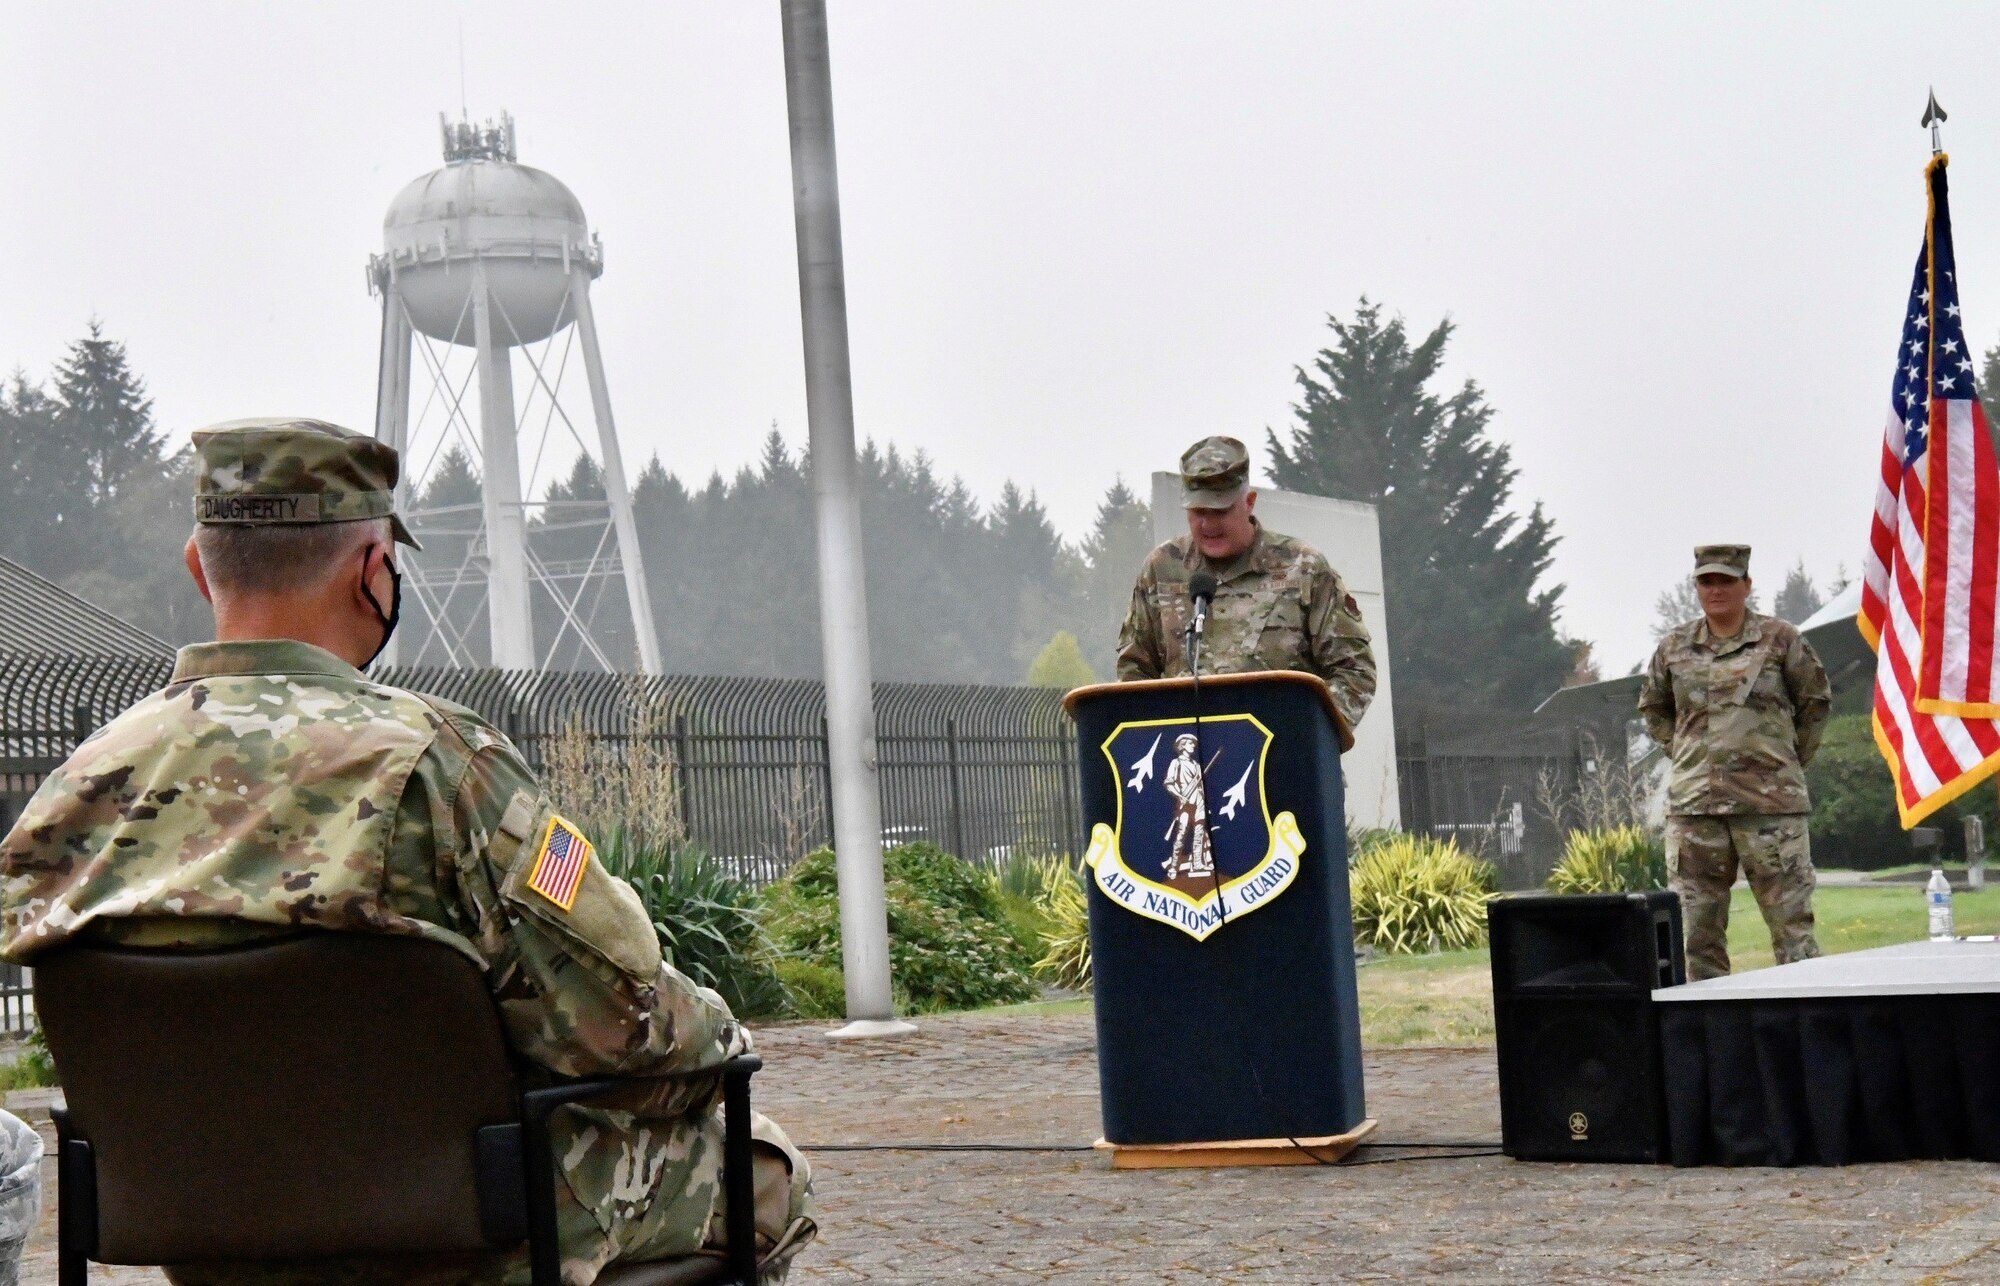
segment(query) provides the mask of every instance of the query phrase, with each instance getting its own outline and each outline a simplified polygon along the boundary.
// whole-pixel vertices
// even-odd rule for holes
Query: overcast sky
[[[1136,483],[1208,432],[1261,442],[1290,419],[1292,375],[1364,293],[1425,329],[1447,314],[1458,324],[1449,373],[1482,384],[1521,471],[1516,501],[1545,503],[1562,538],[1553,574],[1568,585],[1564,626],[1621,672],[1647,652],[1652,603],[1702,540],[1748,540],[1767,595],[1797,556],[1820,579],[1859,562],[1904,293],[1922,232],[1925,88],[1945,105],[1967,332],[1982,349],[2000,336],[2000,10],[1963,6],[1749,5],[880,3],[834,0],[831,25],[857,416],[861,433],[927,453],[989,500],[1008,477],[1034,489],[1073,538],[1115,475]],[[9,251],[0,303],[0,361],[41,375],[93,315],[128,346],[173,436],[220,418],[294,412],[371,425],[379,313],[362,273],[390,198],[439,161],[436,113],[460,107],[460,29],[471,113],[513,112],[523,160],[565,180],[604,239],[608,268],[593,291],[628,462],[657,454],[686,479],[745,464],[772,422],[796,445],[806,433],[780,40],[775,4],[125,4],[0,2],[0,232]]]

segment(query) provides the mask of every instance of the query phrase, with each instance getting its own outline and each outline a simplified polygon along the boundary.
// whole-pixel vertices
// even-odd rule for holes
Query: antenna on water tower
[[[505,669],[591,668],[661,672],[659,650],[590,299],[590,283],[603,272],[602,247],[571,190],[545,172],[518,163],[514,120],[504,112],[497,121],[440,120],[445,166],[411,182],[394,198],[384,222],[384,251],[368,260],[369,289],[384,301],[375,435],[404,455],[398,505],[427,549],[402,561],[416,614],[383,658],[391,664],[493,665]],[[581,359],[589,400],[587,411],[564,380],[572,354]],[[602,611],[614,577],[623,581],[627,614]],[[528,368],[516,377],[515,352]]]

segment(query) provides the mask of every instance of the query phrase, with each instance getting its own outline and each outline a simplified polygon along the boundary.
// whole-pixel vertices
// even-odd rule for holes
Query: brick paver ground
[[[793,1283],[1119,1283],[1421,1281],[1598,1283],[1652,1281],[1907,1283],[2000,1282],[2000,1166],[1936,1162],[1826,1170],[1674,1170],[1661,1167],[1530,1165],[1499,1158],[1420,1159],[1426,1154],[1376,1146],[1342,1167],[1115,1173],[1093,1152],[818,1151],[815,1158],[826,1232],[793,1273]],[[758,1080],[757,1101],[803,1142],[1088,1145],[1098,1134],[1093,1032],[1089,1018],[966,1016],[926,1019],[913,1039],[853,1044],[828,1041],[813,1024],[764,1028],[758,1037],[769,1068]],[[1499,1137],[1491,1050],[1388,1050],[1367,1057],[1368,1101],[1387,1142],[1483,1142]],[[53,1286],[52,1222],[46,1218],[25,1281]],[[99,1270],[92,1279],[119,1286],[160,1281],[150,1270]]]

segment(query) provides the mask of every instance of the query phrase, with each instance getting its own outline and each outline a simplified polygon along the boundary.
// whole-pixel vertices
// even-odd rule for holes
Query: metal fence
[[[1565,835],[1548,809],[1551,799],[1565,799],[1576,791],[1582,759],[1578,730],[1565,726],[1539,726],[1517,715],[1476,722],[1462,717],[1440,727],[1420,711],[1399,712],[1397,734],[1399,795],[1404,829],[1454,839],[1464,848],[1494,862],[1502,889],[1515,890],[1540,886],[1561,856]]]
[[[505,731],[535,768],[544,767],[557,739],[571,731],[615,749],[641,740],[673,765],[681,822],[692,841],[746,879],[767,883],[806,852],[831,841],[824,691],[818,681],[398,667],[378,675],[382,681],[468,706]],[[1055,689],[878,683],[874,691],[884,841],[929,840],[970,860],[990,863],[1017,849],[1040,853],[1076,852],[1081,833],[1073,731]],[[0,829],[38,782],[92,729],[167,681],[168,660],[0,653]]]
[[[381,674],[384,681],[467,705],[505,731],[539,770],[569,728],[613,749],[642,741],[672,765],[681,821],[693,841],[746,879],[766,884],[812,848],[831,842],[824,691],[817,681],[400,667]],[[1077,853],[1082,835],[1073,731],[1054,689],[878,683],[875,692],[884,841],[927,839],[969,860],[989,864],[1012,852]],[[1543,795],[1575,790],[1584,749],[1576,728],[1540,725],[1521,716],[1407,709],[1396,711],[1401,813],[1405,829],[1450,837],[1496,863],[1504,888],[1537,886],[1559,858],[1563,836],[1543,805]],[[0,830],[46,773],[92,729],[167,681],[167,659],[0,653]],[[8,979],[0,976],[0,1026],[10,1021]]]

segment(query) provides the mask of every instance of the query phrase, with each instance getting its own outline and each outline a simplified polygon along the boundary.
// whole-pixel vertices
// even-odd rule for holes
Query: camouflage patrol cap
[[[1249,464],[1248,452],[1239,440],[1224,436],[1210,436],[1194,444],[1181,456],[1180,469],[1184,492],[1184,507],[1192,509],[1228,509],[1247,491]]]
[[[1750,546],[1737,544],[1698,545],[1694,550],[1696,566],[1693,574],[1698,577],[1704,574],[1722,574],[1741,579],[1749,576]]]
[[[195,504],[196,522],[219,525],[291,525],[335,523],[388,517],[396,540],[413,548],[422,548],[394,511],[394,493],[400,470],[399,453],[386,443],[323,421],[294,418],[236,420],[196,431],[192,436],[199,459]]]

